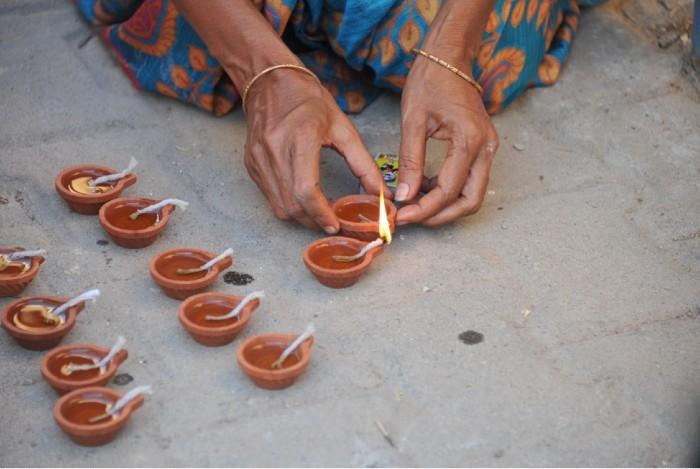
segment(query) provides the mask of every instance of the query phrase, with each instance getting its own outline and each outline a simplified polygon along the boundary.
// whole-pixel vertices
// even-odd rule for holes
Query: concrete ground
[[[64,343],[88,341],[109,346],[120,333],[127,337],[130,357],[120,370],[135,379],[127,385],[110,384],[119,390],[150,382],[155,390],[116,441],[99,449],[75,446],[53,422],[52,409],[57,396],[39,376],[40,353],[19,348],[6,334],[0,334],[0,466],[279,465],[675,466],[694,463],[700,435],[700,110],[697,93],[681,76],[681,56],[646,43],[606,9],[587,11],[562,80],[552,88],[532,91],[495,119],[502,141],[486,202],[478,215],[441,229],[401,228],[395,240],[356,287],[338,292],[318,285],[300,261],[303,247],[321,235],[276,220],[242,166],[245,122],[240,110],[221,120],[171,100],[136,92],[97,39],[84,44],[88,31],[69,1],[5,0],[0,7],[0,197],[0,244],[47,248],[48,260],[26,294],[74,294],[98,286],[103,297],[83,313]],[[218,283],[214,289],[240,294],[262,288],[268,295],[246,331],[233,344],[220,348],[202,348],[183,331],[176,318],[178,303],[162,295],[149,278],[146,265],[154,254],[180,244],[218,251],[230,246],[236,250],[234,270],[251,274],[256,281],[244,287]],[[139,159],[139,183],[127,193],[182,198],[192,203],[188,211],[176,213],[166,232],[152,247],[134,251],[96,243],[107,237],[95,218],[71,213],[53,190],[53,178],[61,168],[82,162],[97,162],[123,168],[132,154]],[[257,389],[235,365],[235,350],[244,338],[267,331],[299,331],[312,320],[318,329],[311,368],[293,387],[277,393]],[[399,139],[398,97],[387,95],[354,120],[372,152],[396,150]],[[329,154],[323,165],[326,188],[333,197],[356,191],[356,183],[340,161]],[[483,342],[467,346],[457,336],[468,329],[482,333]],[[374,423],[380,420],[395,444],[385,440]]]

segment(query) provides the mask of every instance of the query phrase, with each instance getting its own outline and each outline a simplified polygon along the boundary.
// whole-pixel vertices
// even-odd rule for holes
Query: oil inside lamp
[[[115,403],[106,400],[100,399],[94,404],[90,401],[86,400],[80,401],[83,406],[90,406],[92,415],[83,419],[87,421],[76,423],[82,423],[93,424],[106,419],[113,419],[117,417],[122,409],[130,402],[137,397],[143,394],[152,394],[152,387],[149,385],[135,387],[125,394]],[[102,410],[101,414],[98,410]]]
[[[349,263],[363,258],[369,251],[386,243],[387,245],[391,243],[392,237],[390,226],[388,219],[384,197],[383,190],[380,193],[378,232],[379,236],[376,240],[372,241],[363,247],[360,251],[353,255],[336,255],[331,258],[336,262],[345,263]],[[360,217],[361,213],[357,216]]]
[[[0,275],[15,276],[25,272],[31,268],[32,262],[32,257],[43,255],[47,252],[43,250],[34,250],[32,251],[18,251],[6,254],[0,255]]]
[[[96,194],[108,192],[116,185],[116,181],[123,178],[133,170],[138,163],[136,159],[132,157],[127,168],[119,172],[102,176],[95,178],[91,176],[82,176],[72,179],[68,185],[68,189],[70,192],[83,194]]]
[[[126,342],[126,338],[119,336],[116,342],[110,350],[107,355],[98,360],[91,358],[92,363],[86,363],[83,359],[81,363],[75,363],[71,361],[62,365],[60,369],[61,375],[68,376],[75,372],[97,370],[99,374],[104,373],[106,368],[114,357],[123,347]]]
[[[13,324],[20,329],[30,331],[35,331],[43,329],[55,328],[65,323],[66,319],[65,313],[71,308],[85,301],[90,301],[94,302],[100,294],[100,290],[96,289],[86,292],[58,306],[50,302],[44,301],[38,301],[22,306],[14,315],[12,319]]]

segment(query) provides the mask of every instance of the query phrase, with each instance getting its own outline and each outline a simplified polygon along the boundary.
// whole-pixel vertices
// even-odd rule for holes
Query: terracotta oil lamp
[[[116,373],[119,367],[128,357],[128,351],[122,348],[125,341],[121,336],[115,345],[110,349],[90,344],[73,344],[54,348],[45,355],[41,363],[41,374],[56,392],[62,395],[75,389],[92,386],[105,386]]]
[[[375,225],[379,236],[369,243],[353,238],[338,236],[322,238],[309,244],[303,253],[303,259],[306,266],[321,284],[333,288],[346,288],[356,283],[369,267],[375,256],[382,252],[384,244],[391,244],[392,234],[383,195],[381,194],[379,200],[379,214],[378,221]]]
[[[379,197],[366,194],[358,194],[354,195],[349,195],[338,199],[333,203],[332,208],[340,223],[340,235],[350,237],[366,241],[371,241],[376,239],[379,228],[380,206],[382,202],[383,196]],[[395,228],[395,221],[397,210],[393,203],[387,200],[385,204],[390,231],[393,235]]]
[[[77,213],[93,215],[97,214],[101,206],[105,203],[120,196],[124,189],[136,183],[138,177],[130,171],[136,166],[136,162],[133,158],[128,167],[123,172],[117,172],[111,167],[89,164],[80,165],[68,168],[60,172],[55,179],[55,187],[58,193],[67,203],[70,208]]]
[[[177,199],[165,199],[160,201],[146,198],[134,197],[132,198],[118,198],[103,205],[99,212],[100,223],[116,244],[126,248],[136,249],[145,247],[153,243],[167,226],[171,214],[177,206],[184,209],[188,204]]]
[[[221,272],[233,265],[232,249],[228,249],[218,256],[208,251],[194,248],[176,248],[161,253],[154,257],[151,262],[149,268],[152,278],[160,287],[166,295],[174,299],[183,300],[193,295],[203,292],[216,281]]]
[[[199,343],[206,346],[221,346],[230,343],[245,328],[253,313],[258,307],[263,296],[263,292],[254,292],[244,297],[216,292],[205,292],[190,297],[181,304],[179,310],[179,320],[184,329]]]
[[[240,346],[237,352],[237,360],[240,367],[251,380],[259,387],[272,390],[286,388],[295,382],[308,366],[311,358],[311,350],[314,330],[311,324],[302,335],[297,336],[285,334],[264,334],[251,337]]]
[[[144,404],[144,394],[151,392],[150,386],[143,386],[135,387],[125,394],[105,387],[92,386],[74,390],[63,396],[55,403],[53,414],[58,426],[76,443],[87,446],[96,446],[106,444],[113,440],[122,429],[127,425],[132,413]]]
[[[25,251],[19,248],[0,248],[0,297],[16,296],[22,292],[32,281],[38,273],[41,265],[45,259],[42,254],[46,253],[42,250],[30,251]]]
[[[1,315],[1,323],[6,332],[16,340],[22,347],[33,350],[45,350],[55,347],[74,326],[78,314],[83,310],[86,300],[94,300],[99,294],[99,290],[93,290],[70,300],[66,297],[48,296],[37,296],[20,298],[6,305],[3,309]]]

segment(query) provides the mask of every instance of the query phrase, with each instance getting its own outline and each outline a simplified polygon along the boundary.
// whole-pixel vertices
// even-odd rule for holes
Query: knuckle
[[[316,192],[316,185],[307,181],[302,180],[295,182],[293,189],[293,195],[295,199],[299,204],[303,204],[312,199]]]
[[[289,213],[288,213],[284,210],[280,208],[275,206],[273,209],[274,214],[279,220],[286,221],[290,220],[291,217]]]
[[[412,172],[420,171],[422,169],[419,164],[416,156],[409,154],[402,154],[399,159],[400,169],[405,171]]]
[[[466,204],[465,208],[464,215],[471,215],[477,213],[480,209],[482,205],[483,201],[483,198],[479,198],[477,199],[471,200]]]
[[[295,204],[291,204],[287,209],[287,212],[289,216],[295,219],[299,219],[303,217],[305,213],[302,207],[298,204],[294,203]]]

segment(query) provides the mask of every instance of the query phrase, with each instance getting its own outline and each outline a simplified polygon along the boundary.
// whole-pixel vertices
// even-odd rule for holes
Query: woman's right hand
[[[285,220],[293,219],[311,228],[320,227],[329,234],[338,233],[339,223],[321,189],[320,182],[320,152],[322,147],[333,148],[344,157],[350,169],[368,193],[377,194],[384,185],[382,175],[364,145],[357,130],[346,115],[340,110],[331,94],[312,77],[293,69],[278,69],[261,77],[250,90],[246,102],[248,127],[245,151],[245,165],[250,175],[264,193],[278,218]]]

